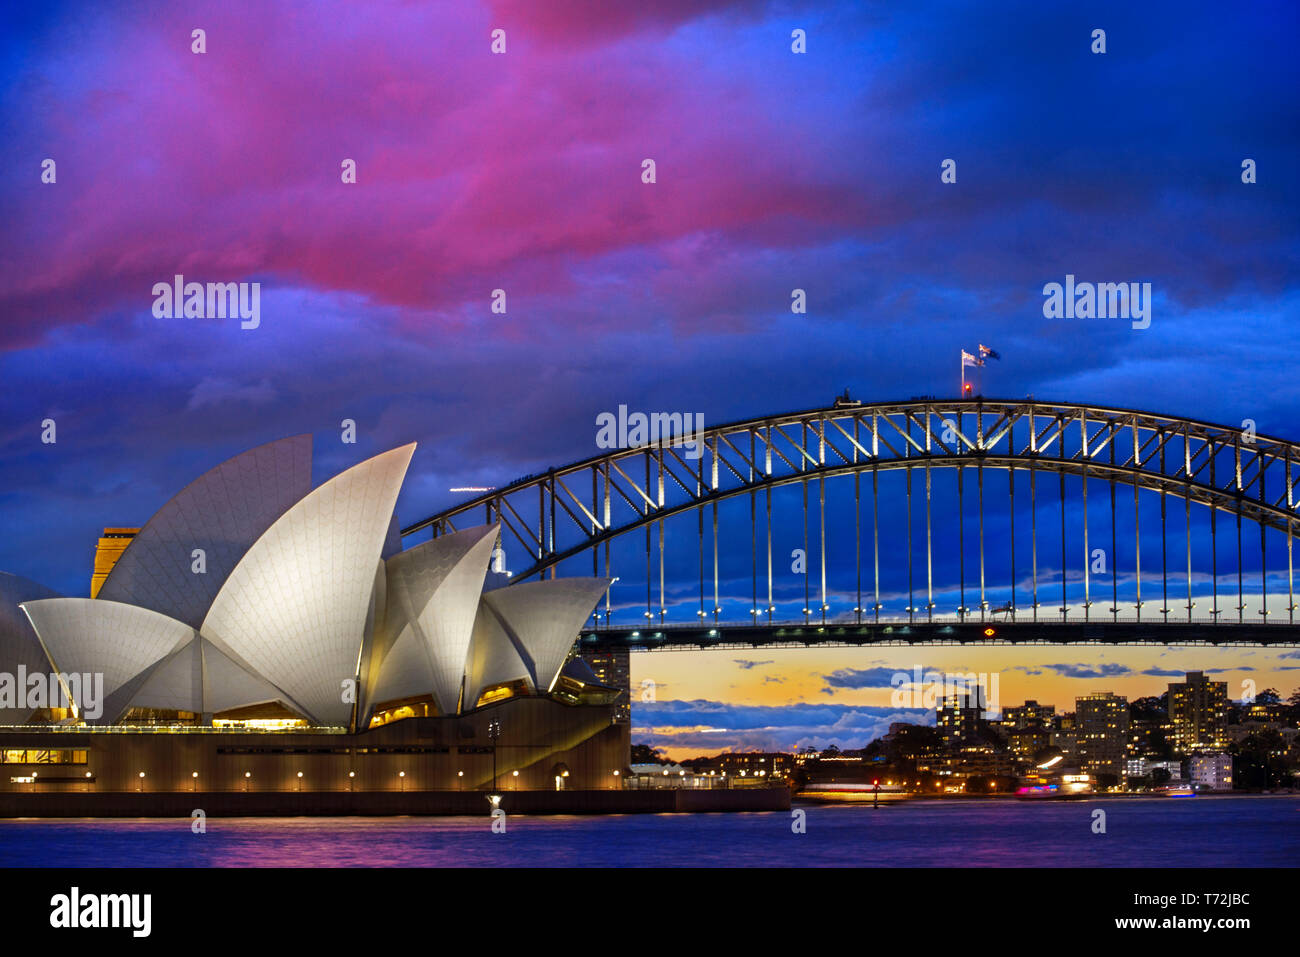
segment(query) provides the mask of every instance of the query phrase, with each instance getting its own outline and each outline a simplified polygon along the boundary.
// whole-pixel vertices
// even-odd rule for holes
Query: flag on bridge
[[[1000,353],[981,344],[979,346],[979,354],[981,359],[988,358],[996,360],[1000,360]]]

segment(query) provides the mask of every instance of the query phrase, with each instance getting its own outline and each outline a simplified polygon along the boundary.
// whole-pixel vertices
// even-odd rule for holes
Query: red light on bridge
[[[991,627],[984,629],[983,633],[985,637],[993,637],[996,633],[995,629]]]

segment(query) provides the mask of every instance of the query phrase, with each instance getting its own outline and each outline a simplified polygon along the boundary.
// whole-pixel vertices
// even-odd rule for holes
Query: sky
[[[141,525],[174,491],[232,454],[287,434],[313,433],[317,482],[388,447],[419,442],[397,512],[404,525],[458,501],[450,487],[496,484],[595,454],[595,416],[618,408],[696,410],[710,423],[823,405],[846,387],[863,400],[956,394],[959,350],[990,344],[1003,358],[973,373],[981,393],[1134,407],[1230,424],[1253,418],[1262,433],[1297,439],[1298,212],[1297,8],[1284,2],[1191,11],[1183,4],[1003,5],[725,2],[286,3],[259,2],[9,5],[0,36],[0,436],[0,568],[74,595],[87,593],[95,538],[104,525]],[[963,648],[931,653],[773,652],[777,665],[739,665],[726,653],[636,656],[635,680],[664,678],[634,721],[648,740],[694,753],[698,726],[724,747],[862,742],[887,719],[888,692],[825,678],[845,669],[970,666]],[[1247,679],[1242,651],[1055,649],[1044,657],[1002,652],[1003,691],[1062,701],[1100,685],[1134,694],[1161,690],[1163,661]],[[1065,279],[1152,283],[1151,327],[1113,319],[1046,319],[1042,287]],[[155,316],[153,286],[179,274],[194,282],[260,282],[260,322]],[[1279,652],[1250,658],[1262,685],[1297,685]],[[791,313],[792,289],[806,291],[807,314]],[[357,422],[357,443],[340,441],[342,420]],[[57,443],[40,441],[45,419],[57,423]],[[1094,29],[1105,29],[1106,52],[1092,53]],[[940,181],[944,160],[955,160],[956,182]],[[1242,183],[1243,160],[1255,161],[1256,182]],[[1083,676],[1114,661],[1129,672]],[[804,30],[806,53],[792,52],[793,30]]]

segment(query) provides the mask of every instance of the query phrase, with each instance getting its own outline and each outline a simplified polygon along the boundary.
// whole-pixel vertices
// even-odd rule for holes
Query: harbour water
[[[510,816],[504,834],[492,833],[490,816],[443,818],[207,818],[205,833],[193,833],[189,819],[0,820],[0,866],[174,867],[561,866],[653,867],[710,866],[924,867],[929,866],[1167,867],[1294,866],[1300,859],[1300,796],[1200,796],[1183,800],[1109,798],[1089,801],[1032,803],[1010,800],[915,801],[886,807],[803,805],[805,833],[796,833],[791,812],[580,816]],[[1105,811],[1105,833],[1094,833],[1096,809]]]

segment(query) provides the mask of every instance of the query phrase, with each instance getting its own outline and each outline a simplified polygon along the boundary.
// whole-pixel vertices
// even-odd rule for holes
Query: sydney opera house
[[[203,474],[163,506],[129,541],[87,597],[64,597],[15,575],[0,575],[0,793],[62,793],[415,793],[618,788],[628,761],[628,729],[617,717],[619,689],[603,685],[573,650],[579,631],[608,587],[608,579],[562,578],[513,584],[500,567],[497,525],[453,531],[403,550],[393,511],[415,445],[379,454],[311,488],[311,436],[296,436],[252,449]]]

